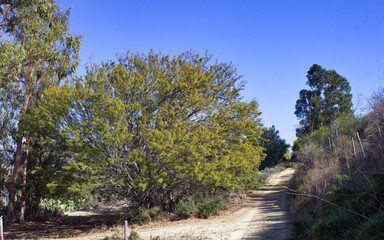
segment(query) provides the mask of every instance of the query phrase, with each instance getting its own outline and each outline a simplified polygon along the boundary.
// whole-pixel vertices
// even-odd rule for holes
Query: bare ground
[[[277,240],[294,239],[292,228],[290,221],[290,216],[287,211],[289,208],[290,202],[285,189],[293,175],[294,171],[292,168],[286,168],[280,172],[273,173],[267,180],[266,184],[246,198],[242,207],[235,211],[225,211],[221,215],[213,217],[209,219],[199,219],[195,218],[171,222],[167,221],[141,226],[132,226],[131,230],[137,231],[142,239],[148,239],[152,236],[159,236],[163,239],[170,240],[222,240],[226,239],[231,240],[239,240],[270,239]],[[66,240],[100,240],[107,236],[111,236],[115,231],[122,232],[122,227],[108,229],[100,225],[86,234],[76,234],[76,238],[67,236]],[[44,229],[45,233],[43,238],[40,234],[18,236],[18,239],[44,239],[42,240],[61,239],[57,236],[48,234],[50,227],[45,224]],[[100,220],[100,216],[94,216],[95,219]],[[13,235],[9,233],[9,238]]]

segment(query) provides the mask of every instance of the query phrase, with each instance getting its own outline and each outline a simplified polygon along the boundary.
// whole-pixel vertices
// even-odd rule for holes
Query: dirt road
[[[275,240],[280,240],[293,239],[293,234],[289,216],[286,211],[289,203],[285,189],[293,175],[294,171],[292,168],[285,168],[283,171],[272,174],[267,180],[267,184],[260,189],[256,191],[250,196],[246,198],[244,206],[234,212],[229,211],[219,216],[212,217],[209,219],[198,219],[194,218],[180,221],[156,223],[155,224],[142,226],[131,229],[139,233],[140,237],[146,240],[152,237],[160,236],[162,239],[169,240],[250,240],[268,239]],[[95,232],[82,236],[78,236],[74,238],[66,238],[66,240],[87,240],[102,239],[107,236],[111,236],[114,233],[99,232]],[[122,233],[122,227],[115,229]],[[53,238],[42,238],[46,240]]]
[[[282,171],[274,174],[267,180],[267,184],[246,199],[246,205],[234,213],[229,213],[209,219],[191,219],[170,223],[166,225],[149,228],[145,226],[135,229],[143,239],[148,239],[152,236],[160,236],[168,240],[183,239],[216,240],[223,239],[236,240],[271,239],[275,240],[292,239],[293,235],[289,220],[289,216],[286,211],[287,207],[285,186],[287,186],[294,172],[293,168],[287,168]]]

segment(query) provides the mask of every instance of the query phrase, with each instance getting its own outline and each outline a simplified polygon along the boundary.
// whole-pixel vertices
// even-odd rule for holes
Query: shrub
[[[136,231],[131,231],[129,237],[128,235],[128,240],[142,240],[139,235]]]
[[[109,236],[102,239],[103,240],[122,240],[124,239],[122,234],[120,233],[115,233],[111,236]]]
[[[357,240],[361,240],[370,239],[375,240],[384,239],[384,228],[383,230],[384,222],[384,211],[382,211],[377,214],[376,214],[371,218],[372,222],[366,221],[360,225],[360,226],[355,232],[355,237]]]
[[[124,238],[123,234],[121,233],[115,233],[114,235],[107,237],[103,238],[103,240],[123,240]],[[129,237],[128,235],[128,240],[143,240],[136,231],[131,231]],[[151,235],[150,240],[164,240],[158,236],[154,237],[152,237]]]
[[[148,209],[144,207],[140,207],[140,208],[132,212],[127,216],[128,220],[132,221],[133,222],[144,223],[152,221],[156,221],[160,220],[163,216],[163,210],[159,207],[155,206],[155,207]]]
[[[40,216],[53,216],[62,215],[64,212],[71,211],[82,208],[84,204],[85,200],[77,199],[67,199],[69,200],[62,199],[58,199],[46,198],[41,200],[40,207]]]
[[[159,236],[153,237],[151,235],[150,240],[165,240]]]
[[[184,201],[182,200],[177,204],[176,208],[176,212],[175,210],[176,215],[183,218],[187,218],[191,217],[194,213],[196,213],[198,209],[196,207],[193,201],[191,200]]]
[[[322,239],[326,240],[331,239],[345,239],[344,234],[349,230],[351,226],[356,226],[360,221],[358,217],[354,214],[348,213],[341,211],[337,211],[325,217],[316,222],[308,231],[308,239]]]
[[[157,221],[163,218],[164,213],[162,209],[160,207],[156,206],[150,209],[148,209],[148,214],[150,217],[152,221]]]
[[[208,218],[213,215],[217,214],[219,211],[219,210],[223,208],[225,204],[223,198],[220,196],[216,195],[214,196],[202,201],[199,205],[198,203],[198,209],[199,217],[204,218]]]

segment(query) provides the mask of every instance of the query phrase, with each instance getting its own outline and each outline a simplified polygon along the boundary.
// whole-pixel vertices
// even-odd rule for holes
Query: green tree
[[[65,120],[67,128],[63,131],[69,139],[73,159],[57,173],[57,180],[48,185],[54,193],[69,189],[72,193],[91,194],[97,192],[109,197],[119,197],[128,198],[140,205],[153,206],[157,205],[167,209],[174,209],[178,200],[197,191],[212,191],[236,188],[241,181],[257,174],[259,165],[264,156],[262,147],[253,144],[261,136],[262,126],[260,122],[257,101],[241,102],[239,92],[243,88],[233,65],[222,63],[210,64],[210,56],[202,56],[186,53],[172,58],[151,52],[147,55],[128,55],[120,57],[117,62],[108,62],[88,69],[86,76],[77,80],[75,87],[50,88],[46,95],[52,106],[58,104],[56,96],[69,94],[70,101],[59,101],[70,104]]]
[[[12,0],[8,1],[0,1],[0,30],[1,34],[0,45],[0,100],[1,123],[5,128],[2,132],[1,152],[11,152],[13,156],[7,156],[7,162],[13,162],[13,170],[9,190],[9,199],[7,220],[12,222],[14,214],[16,190],[21,163],[23,159],[25,169],[27,166],[28,152],[34,141],[30,137],[25,135],[25,122],[24,118],[31,106],[40,99],[45,88],[59,84],[62,79],[74,72],[78,64],[79,51],[81,43],[81,37],[71,35],[68,27],[69,11],[62,12],[54,0],[35,0],[31,1],[19,0]],[[26,168],[23,172],[22,185],[25,185]]]
[[[279,135],[279,131],[275,129],[275,126],[273,126],[264,131],[261,138],[265,139],[261,141],[261,146],[262,146],[266,149],[265,154],[266,152],[266,157],[264,161],[262,163],[260,167],[262,169],[276,165],[284,159],[288,150],[288,155],[289,153],[289,144],[286,143],[284,139],[281,139]]]
[[[340,115],[351,113],[352,101],[351,88],[346,78],[342,77],[333,70],[327,70],[316,64],[314,64],[307,73],[307,85],[311,88],[308,90],[305,89],[300,91],[299,98],[296,103],[295,109],[295,114],[300,120],[300,128],[296,129],[296,133],[297,137],[302,137],[313,132],[323,126],[330,126]]]

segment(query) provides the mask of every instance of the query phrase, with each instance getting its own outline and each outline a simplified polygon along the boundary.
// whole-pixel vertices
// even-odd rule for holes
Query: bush
[[[151,235],[150,240],[166,240],[158,236],[154,237],[153,238]]]
[[[115,233],[111,236],[109,236],[102,239],[103,240],[122,240],[124,239],[122,234],[120,233]]]
[[[198,209],[199,217],[204,218],[208,218],[213,215],[217,214],[219,211],[219,210],[223,208],[225,204],[223,199],[221,196],[215,195],[217,196],[214,196],[202,201],[199,205],[198,203]]]
[[[160,220],[163,216],[164,215],[163,210],[159,207],[155,206],[155,207],[148,209],[144,207],[141,207],[138,209],[129,214],[128,215],[127,219],[133,222],[144,223],[152,221],[156,221]]]
[[[309,230],[307,234],[309,239],[322,239],[326,240],[331,239],[350,239],[345,237],[345,233],[347,233],[351,226],[355,226],[359,224],[360,220],[355,214],[347,213],[341,211],[337,211],[332,214],[321,219],[314,224]]]
[[[103,238],[103,240],[123,240],[124,238],[123,234],[121,233],[115,233],[114,235],[107,237]],[[136,231],[131,231],[129,237],[128,235],[128,240],[143,240]],[[152,237],[151,235],[150,240],[164,240],[158,236],[156,237]]]
[[[148,213],[152,221],[157,221],[162,219],[164,214],[163,210],[160,207],[156,206],[148,210]]]
[[[377,214],[376,214],[371,218],[372,222],[367,221],[363,222],[360,226],[355,232],[356,239],[359,240],[371,239],[374,240],[384,239],[384,228],[383,230],[384,222],[384,211],[382,211]]]
[[[184,218],[188,218],[192,216],[192,215],[198,211],[198,210],[195,205],[193,201],[191,200],[184,201],[182,200],[177,204],[176,209],[176,211],[175,212],[177,216]]]
[[[67,200],[59,199],[45,198],[47,199],[42,199],[40,205],[40,216],[58,216],[64,214],[64,212],[71,211],[82,208],[84,203],[84,200],[80,200],[76,199],[72,200],[73,199]]]

